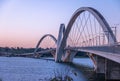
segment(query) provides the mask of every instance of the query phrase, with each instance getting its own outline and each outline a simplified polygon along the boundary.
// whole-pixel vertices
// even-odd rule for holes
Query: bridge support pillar
[[[105,79],[105,58],[98,56],[96,56],[96,61],[97,65],[96,72],[96,77],[98,81],[104,81]]]
[[[61,62],[62,55],[64,54],[64,49],[63,48],[65,47],[59,45],[61,45],[61,40],[62,42],[63,35],[65,31],[65,26],[66,25],[62,24],[61,23],[58,36],[57,45],[56,52],[55,61],[57,62]],[[65,44],[64,44],[65,46],[67,45]]]
[[[56,62],[61,62],[62,60],[61,59],[63,54],[64,54],[63,50],[59,48],[60,49],[56,52],[55,61]]]
[[[74,57],[76,53],[77,52],[73,51],[67,50],[65,55],[62,57],[62,61],[65,62],[72,62]]]
[[[96,56],[96,61],[97,65],[96,72],[96,77],[98,81],[120,81],[120,64],[115,62],[99,56]]]
[[[77,52],[73,51],[72,51],[69,58],[69,62],[72,62],[74,57],[75,56]]]
[[[106,60],[106,81],[120,81],[120,64],[107,59]]]

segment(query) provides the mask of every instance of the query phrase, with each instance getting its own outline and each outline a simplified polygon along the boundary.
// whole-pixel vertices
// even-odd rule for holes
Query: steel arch
[[[83,12],[86,11],[90,12],[97,20],[101,26],[107,38],[108,40],[109,38],[109,43],[112,44],[116,43],[117,42],[116,38],[111,29],[109,25],[103,16],[96,10],[90,7],[82,7],[77,10],[75,12],[71,18],[68,24],[63,38],[61,43],[61,47],[64,48],[66,45],[66,41],[68,36],[73,24],[78,16]],[[108,33],[109,31],[109,36],[107,35]]]
[[[57,40],[54,36],[50,34],[47,34],[43,36],[42,37],[37,44],[34,52],[35,55],[37,51],[39,46],[44,39],[44,38],[48,37],[48,36],[52,38],[55,43],[57,44]]]
[[[100,24],[102,28],[104,33],[105,33],[106,36],[109,41],[109,44],[113,44],[117,42],[116,38],[113,33],[109,25],[103,16],[96,10],[90,7],[82,7],[77,10],[75,12],[71,18],[68,24],[65,33],[64,31],[64,35],[59,47],[59,51],[60,50],[64,52],[65,46],[66,48],[67,39],[69,35],[71,29],[74,23],[77,18],[82,12],[87,11],[91,13],[97,20],[99,24]],[[107,34],[108,34],[106,31],[110,32],[109,33],[109,37]]]

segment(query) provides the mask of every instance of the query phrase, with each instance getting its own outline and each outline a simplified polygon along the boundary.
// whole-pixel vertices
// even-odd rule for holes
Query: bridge
[[[75,11],[75,12],[72,16],[67,26],[65,27],[64,23],[60,25],[59,33],[58,34],[58,38],[55,38],[53,35],[49,34],[44,35],[39,41],[34,52],[34,56],[36,56],[44,53],[48,53],[48,52],[52,54],[56,62],[72,62],[74,57],[78,51],[83,52],[84,52],[89,56],[92,61],[94,65],[95,70],[99,77],[102,76],[104,76],[106,80],[120,80],[120,45],[116,38],[115,33],[102,15],[96,9],[89,7],[82,7]],[[39,48],[49,48],[46,50],[42,50],[38,51]]]

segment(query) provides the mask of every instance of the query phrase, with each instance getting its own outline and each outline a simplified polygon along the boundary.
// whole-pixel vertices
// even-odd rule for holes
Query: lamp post
[[[116,39],[117,37],[117,28],[119,24],[115,24],[115,26],[110,28],[115,28],[113,29],[114,33]]]

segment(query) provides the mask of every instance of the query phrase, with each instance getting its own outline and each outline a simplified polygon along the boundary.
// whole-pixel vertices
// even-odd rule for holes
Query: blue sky
[[[56,36],[57,37],[58,32],[60,24],[63,23],[67,24],[72,15],[75,11],[76,10],[81,7],[92,7],[96,9],[103,15],[110,25],[111,26],[115,26],[116,24],[120,24],[120,5],[120,0],[0,0],[0,46],[5,46],[14,47],[18,46],[23,47],[35,47],[36,44],[40,38],[41,37],[45,34],[48,33],[50,33]],[[119,27],[120,25],[118,25],[118,29],[120,29]]]

